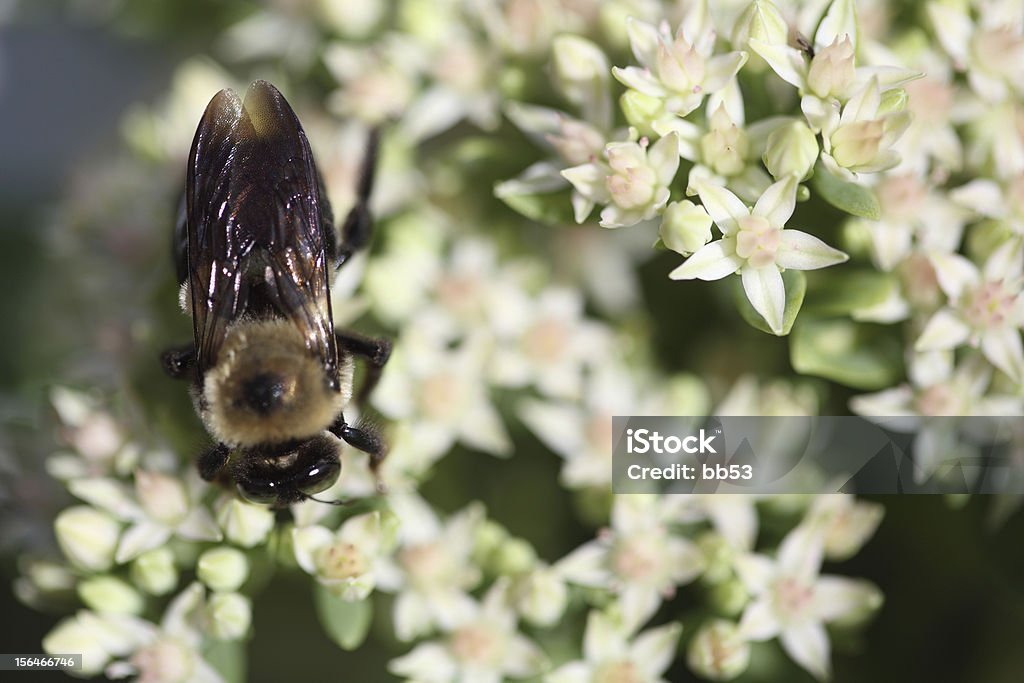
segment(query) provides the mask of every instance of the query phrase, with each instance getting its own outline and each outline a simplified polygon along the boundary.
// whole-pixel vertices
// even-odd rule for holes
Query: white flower
[[[1021,295],[1024,284],[1024,253],[1020,238],[1006,241],[990,255],[980,270],[966,258],[957,254],[933,254],[932,259],[940,285],[949,298],[949,305],[941,309],[930,318],[915,345],[917,351],[953,349],[965,343],[978,347],[989,361],[1018,383],[1024,382],[1024,348],[1021,341],[1021,328],[1024,323],[1024,299]]]
[[[807,525],[821,525],[824,538],[824,552],[827,559],[841,561],[849,558],[856,554],[871,537],[881,522],[884,515],[884,508],[881,504],[858,500],[855,496],[846,494],[816,495],[807,514]]]
[[[81,673],[85,675],[97,675],[113,658],[126,656],[146,642],[152,635],[153,625],[137,617],[121,614],[97,614],[87,610],[81,610],[74,616],[62,620],[42,640],[43,651],[53,655],[73,653],[82,655]]]
[[[979,25],[975,25],[965,11],[955,4],[931,3],[926,7],[939,41],[954,60],[958,69],[963,70],[972,89],[988,102],[1000,102],[1015,94],[1024,94],[1024,76],[1019,67],[1024,58],[1024,29],[1019,25],[1021,21],[1004,20],[999,13],[984,5],[981,8]]]
[[[468,593],[480,582],[481,572],[472,559],[476,536],[485,516],[481,505],[471,505],[457,513],[442,524],[429,506],[415,495],[392,496],[392,507],[399,521],[401,537],[398,551],[384,561],[389,569],[381,575],[380,588],[396,592],[393,617],[397,638],[407,641],[426,634],[436,626],[448,631],[471,615],[476,607]]]
[[[201,627],[204,623],[204,592],[200,584],[194,582],[171,601],[158,629],[147,622],[137,623],[138,632],[132,635],[135,643],[131,657],[124,661],[116,661],[107,667],[106,675],[111,678],[124,678],[132,675],[138,683],[223,683],[223,678],[201,657],[202,634]],[[123,652],[114,656],[125,656]]]
[[[701,627],[689,644],[687,662],[694,672],[711,680],[720,681],[732,680],[748,669],[750,657],[750,645],[740,632],[738,626],[731,622],[719,619],[715,619]]]
[[[873,78],[843,106],[841,113],[837,114],[834,108],[827,109],[821,120],[821,130],[823,143],[822,162],[832,171],[838,175],[851,179],[855,173],[874,173],[894,167],[900,162],[899,154],[894,148],[896,142],[910,124],[910,114],[904,111],[888,111],[882,99],[882,93],[877,78]]]
[[[606,328],[585,318],[583,297],[577,290],[563,287],[550,287],[541,292],[534,301],[523,302],[525,316],[514,316],[502,326],[512,329],[499,330],[499,345],[494,354],[491,371],[496,381],[504,386],[521,386],[532,383],[543,395],[559,398],[577,398],[581,392],[585,368],[601,360],[607,352],[611,341]],[[514,306],[511,295],[504,300],[503,312]]]
[[[391,661],[388,668],[393,673],[421,683],[455,683],[472,681],[476,683],[498,683],[506,678],[526,678],[537,675],[547,664],[541,648],[516,631],[516,617],[506,604],[507,584],[500,581],[492,586],[480,603],[473,602],[471,612],[457,620],[447,632],[444,639],[422,643],[407,654]]]
[[[644,94],[664,100],[667,111],[682,117],[698,108],[705,97],[724,88],[746,61],[747,55],[744,51],[712,56],[715,36],[710,27],[699,26],[684,20],[673,37],[666,22],[657,27],[638,20],[630,20],[627,24],[631,48],[641,67],[613,68],[612,73],[623,84]]]
[[[319,583],[346,601],[358,601],[366,598],[375,587],[377,571],[383,557],[393,545],[394,529],[390,521],[382,520],[380,511],[348,518],[336,532],[318,525],[298,527],[293,530],[293,541],[296,560],[302,569],[316,577]]]
[[[617,496],[612,511],[612,529],[601,533],[597,539],[578,548],[556,564],[554,568],[572,583],[608,589],[617,594],[624,626],[634,630],[651,617],[664,599],[672,595],[678,585],[690,582],[700,574],[704,567],[702,554],[690,541],[671,533],[668,524],[671,517],[671,506],[657,496]]]
[[[802,525],[789,533],[783,541],[774,558],[753,554],[737,560],[738,573],[754,599],[744,612],[740,624],[740,633],[746,640],[761,641],[778,637],[783,647],[793,660],[820,680],[828,678],[830,669],[828,637],[823,624],[838,620],[864,610],[878,608],[882,599],[879,590],[869,583],[840,577],[819,575],[824,550],[821,532]]]
[[[127,562],[148,551],[162,546],[173,536],[196,541],[220,541],[221,534],[209,511],[198,499],[206,485],[191,473],[186,483],[169,474],[138,469],[135,474],[134,492],[129,491],[120,481],[104,477],[89,478],[70,482],[67,487],[76,496],[130,524],[120,539],[115,558],[118,563]]]
[[[562,174],[587,201],[576,207],[576,222],[583,222],[595,203],[607,204],[601,213],[600,223],[603,227],[614,228],[633,225],[656,216],[666,206],[670,193],[668,188],[679,166],[678,146],[675,134],[668,134],[649,147],[646,137],[637,142],[623,142],[609,143],[605,148],[605,161],[595,161],[563,170]]]
[[[611,105],[609,89],[609,66],[606,55],[598,46],[582,37],[574,35],[562,35],[555,38],[552,45],[553,80],[565,98],[583,111],[585,119],[596,123],[607,129],[611,125]]]
[[[610,485],[612,469],[611,457],[613,442],[612,419],[615,415],[644,414],[644,404],[640,399],[641,391],[637,379],[623,368],[612,362],[598,366],[587,379],[582,402],[526,400],[520,404],[518,412],[521,419],[548,447],[565,460],[560,478],[563,485],[569,488],[599,487]]]
[[[589,615],[583,641],[583,659],[567,663],[544,677],[544,683],[595,683],[599,682],[666,683],[663,675],[673,661],[682,629],[680,624],[672,623],[648,630],[634,636],[634,631],[613,616],[593,610]]]
[[[830,247],[816,237],[801,231],[783,228],[795,208],[797,180],[792,175],[768,187],[751,211],[739,198],[724,188],[704,183],[698,184],[697,189],[704,206],[724,236],[704,246],[670,274],[671,279],[688,279],[717,280],[739,271],[748,300],[776,334],[782,334],[785,303],[785,291],[781,274],[782,269],[810,270],[837,264],[847,260],[846,254]]]
[[[558,571],[544,564],[539,564],[531,570],[515,579],[510,592],[510,596],[516,609],[526,621],[535,626],[546,627],[552,626],[560,620],[568,604],[568,589],[564,580]]]
[[[957,433],[957,424],[948,420],[934,420],[928,419],[958,416],[995,416],[1018,415],[1024,412],[1024,400],[1018,397],[988,393],[993,369],[981,356],[973,355],[954,367],[952,351],[933,351],[913,355],[910,365],[911,383],[874,393],[855,397],[850,402],[850,410],[902,431],[917,432],[912,449],[915,464],[914,480],[921,483],[936,473],[945,474],[951,469],[962,477],[961,464],[964,459],[975,456],[977,447],[963,441]]]
[[[483,370],[489,342],[480,331],[473,337],[466,339],[456,349],[449,349],[450,331],[444,329],[444,321],[439,321],[442,329],[438,329],[423,315],[420,324],[408,325],[397,343],[387,368],[372,397],[373,404],[389,418],[408,422],[422,451],[431,457],[448,451],[457,440],[471,447],[499,456],[508,455],[511,445],[500,416],[491,403]]]

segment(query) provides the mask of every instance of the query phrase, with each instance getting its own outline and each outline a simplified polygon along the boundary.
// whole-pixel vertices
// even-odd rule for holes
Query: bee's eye
[[[270,481],[254,481],[250,479],[237,480],[237,489],[240,495],[245,499],[250,502],[258,504],[272,504],[278,500],[280,493],[276,482]]]
[[[338,444],[336,438],[324,435],[310,440],[300,447],[298,460],[302,468],[293,483],[295,487],[305,495],[312,495],[320,492],[328,488],[336,482],[341,469]]]

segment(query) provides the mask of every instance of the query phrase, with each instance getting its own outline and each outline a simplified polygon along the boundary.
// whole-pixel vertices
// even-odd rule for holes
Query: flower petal
[[[682,630],[682,626],[677,623],[671,623],[660,627],[648,630],[638,636],[630,649],[630,659],[643,671],[645,680],[656,680],[664,673],[673,660]]]
[[[658,80],[647,70],[632,66],[623,68],[613,67],[612,72],[616,79],[626,87],[631,88],[649,96],[660,98],[668,96],[668,93]]]
[[[735,240],[731,238],[726,238],[709,243],[690,256],[685,262],[670,273],[669,277],[674,280],[697,279],[708,281],[720,279],[736,272],[742,267],[744,261],[735,254]]]
[[[803,88],[806,80],[807,65],[801,52],[783,44],[769,44],[755,38],[751,38],[748,43],[752,49],[756,51],[783,80],[798,88]]]
[[[704,92],[713,93],[723,89],[736,74],[747,60],[749,55],[745,52],[739,51],[716,56],[708,60],[705,65],[705,76],[702,85]]]
[[[985,333],[981,340],[982,352],[988,360],[1018,383],[1024,382],[1024,349],[1022,345],[1020,333],[1017,328],[1006,327],[1001,329],[991,330]]]
[[[750,210],[736,195],[723,187],[709,183],[694,181],[694,185],[703,205],[724,234],[728,235],[738,230],[737,219],[751,215]]]
[[[781,232],[781,243],[776,256],[776,262],[779,267],[800,270],[810,270],[822,268],[842,263],[848,260],[848,255],[841,251],[831,247],[816,237],[798,230],[786,229]]]
[[[949,307],[938,311],[932,316],[914,346],[915,351],[945,350],[955,348],[968,340],[972,329],[955,313]]]
[[[867,581],[850,579],[837,576],[820,576],[815,584],[812,610],[817,618],[827,623],[840,619],[866,607],[877,607],[881,601],[881,594],[877,587]]]
[[[797,179],[792,176],[788,176],[768,187],[758,200],[750,214],[766,217],[772,226],[782,228],[792,215],[795,208],[796,198]]]
[[[588,199],[601,203],[606,203],[610,199],[605,182],[608,175],[608,169],[599,164],[589,163],[561,170],[561,175],[572,184],[579,193]]]
[[[753,307],[765,320],[774,333],[780,335],[784,326],[785,292],[783,280],[780,272],[774,264],[760,269],[744,268],[741,274],[744,290],[749,301]]]
[[[742,636],[746,639],[758,642],[768,640],[778,635],[781,629],[781,624],[776,616],[769,599],[765,597],[750,604],[744,612],[740,622],[739,629]]]
[[[790,626],[781,633],[780,640],[784,649],[794,661],[821,681],[829,677],[830,667],[829,658],[830,646],[827,634],[821,624],[814,622],[808,622]]]
[[[674,177],[678,168],[680,159],[677,137],[676,133],[670,133],[660,139],[649,148],[647,155],[647,163],[654,170],[660,184],[666,186],[670,184]]]

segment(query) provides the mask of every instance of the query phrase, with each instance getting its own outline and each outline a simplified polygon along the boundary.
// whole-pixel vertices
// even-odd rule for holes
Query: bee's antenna
[[[346,506],[350,504],[350,501],[344,500],[336,500],[332,501],[319,499],[311,495],[307,495],[305,499],[325,504],[336,506]]]

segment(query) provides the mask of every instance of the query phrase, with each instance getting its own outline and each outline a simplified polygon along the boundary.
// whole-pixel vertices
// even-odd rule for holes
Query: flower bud
[[[848,36],[844,36],[842,40],[836,40],[830,45],[820,50],[811,61],[808,71],[807,80],[808,86],[812,93],[820,98],[833,97],[843,100],[847,99],[848,92],[855,81],[854,50],[853,45]]]
[[[142,554],[133,561],[131,567],[131,576],[132,582],[143,590],[153,595],[163,595],[174,589],[178,580],[178,571],[175,565],[173,552],[167,547],[160,547]]]
[[[877,119],[872,120],[856,121],[842,126],[833,133],[830,139],[832,146],[832,155],[838,165],[853,170],[859,167],[868,165],[875,160],[881,150],[881,144],[884,133],[884,121]]]
[[[610,76],[610,66],[606,56],[599,47],[587,39],[574,35],[561,35],[554,39],[552,47],[552,62],[554,83],[568,101],[589,112],[598,111],[607,95],[607,89]]]
[[[162,473],[140,470],[135,473],[135,484],[137,497],[147,514],[154,519],[172,525],[180,521],[187,515],[189,507],[188,498],[183,485],[179,479]]]
[[[763,160],[767,169],[775,179],[780,179],[792,174],[802,180],[809,175],[818,157],[819,149],[815,135],[804,122],[795,120],[789,124],[776,129],[768,136]]]
[[[735,578],[715,584],[710,593],[709,601],[713,608],[720,614],[732,617],[740,614],[750,601],[750,595],[741,581]]]
[[[746,167],[746,158],[749,151],[749,142],[745,131],[734,123],[725,109],[724,105],[720,105],[711,116],[709,132],[700,139],[701,158],[715,173],[725,176],[740,175]]]
[[[222,501],[217,510],[217,521],[223,530],[228,540],[243,547],[250,548],[255,546],[264,541],[274,525],[274,514],[268,507],[248,503],[235,498],[227,498]]]
[[[514,583],[513,596],[517,610],[532,625],[540,627],[551,626],[560,619],[567,605],[568,593],[565,583],[556,572],[549,567],[538,567],[519,579]]]
[[[487,520],[477,526],[476,535],[474,541],[473,560],[475,564],[482,564],[509,539],[508,531],[498,523],[491,520]]]
[[[319,0],[320,13],[328,26],[342,36],[346,38],[365,38],[373,31],[380,22],[386,5],[382,2],[350,2],[346,0]]]
[[[716,532],[707,532],[697,538],[697,546],[703,556],[705,569],[703,575],[703,579],[706,583],[717,584],[728,580],[733,577],[733,563],[735,559],[735,554],[733,548],[725,538]]]
[[[688,255],[696,251],[709,242],[712,236],[711,230],[712,220],[704,208],[688,200],[670,203],[665,209],[659,233],[662,241],[668,248],[683,255]]]
[[[222,546],[205,551],[199,558],[197,564],[197,576],[199,580],[212,590],[218,592],[230,592],[238,590],[245,582],[249,575],[249,563],[244,553],[232,547]]]
[[[701,677],[716,681],[725,681],[734,679],[747,670],[750,659],[750,645],[740,634],[736,624],[723,620],[715,620],[702,626],[689,644],[687,660],[690,668]]]
[[[76,616],[63,620],[42,639],[42,648],[45,653],[53,655],[74,653],[82,655],[82,666],[76,673],[86,676],[93,676],[101,672],[111,658],[103,644],[102,635],[96,632],[89,623]]]
[[[211,633],[214,637],[224,640],[236,640],[245,636],[249,629],[251,624],[252,613],[250,600],[243,594],[228,592],[214,594],[208,599],[206,611]]]
[[[104,571],[111,568],[121,529],[120,524],[108,514],[87,506],[75,506],[62,511],[55,520],[55,531],[58,543],[64,553],[72,563],[83,569],[94,571]]]
[[[101,575],[88,578],[78,584],[78,594],[86,606],[98,613],[117,614],[140,614],[145,606],[142,596],[133,587],[122,580],[108,575]]]
[[[666,115],[663,99],[648,95],[635,90],[629,89],[620,98],[620,106],[628,123],[636,128],[641,135],[652,137],[659,135],[654,127],[654,123]]]
[[[893,88],[882,93],[877,113],[879,117],[892,113],[898,113],[905,110],[909,100],[907,92],[902,88]]]
[[[536,553],[531,545],[523,539],[517,538],[511,538],[500,546],[492,556],[491,568],[496,574],[507,575],[520,574],[529,571],[535,564],[537,559]]]
[[[733,47],[738,50],[746,49],[749,39],[753,38],[771,45],[783,45],[787,43],[788,29],[786,21],[775,5],[768,0],[754,0],[744,11],[735,22],[731,40]]]

